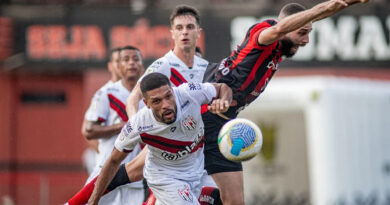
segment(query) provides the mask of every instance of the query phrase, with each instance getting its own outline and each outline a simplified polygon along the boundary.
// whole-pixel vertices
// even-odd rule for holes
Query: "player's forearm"
[[[104,165],[104,166],[100,173],[96,182],[96,184],[92,194],[88,202],[88,204],[98,204],[99,201],[101,197],[104,193],[107,188],[108,185],[112,180],[119,167],[121,161],[114,161],[109,159]]]
[[[232,100],[232,90],[229,86],[224,83],[221,83],[221,87],[220,85],[218,95],[217,97],[221,100],[224,101],[228,101],[229,103],[230,104]]]
[[[142,93],[139,86],[139,83],[137,83],[137,84],[133,90],[132,92],[127,99],[126,106],[126,111],[129,118],[138,112],[139,106],[139,102],[142,98]]]
[[[109,138],[113,136],[114,135],[119,134],[121,130],[125,123],[123,122],[121,123],[120,123],[108,126],[101,125],[95,124],[91,124],[86,127],[85,131],[83,131],[83,135],[89,140],[94,139]]]

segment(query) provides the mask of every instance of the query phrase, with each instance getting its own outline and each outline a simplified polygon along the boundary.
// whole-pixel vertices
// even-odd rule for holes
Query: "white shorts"
[[[184,181],[176,179],[165,178],[152,183],[147,182],[149,186],[156,198],[156,205],[199,205],[198,199],[200,194],[201,189],[201,185],[199,181]]]

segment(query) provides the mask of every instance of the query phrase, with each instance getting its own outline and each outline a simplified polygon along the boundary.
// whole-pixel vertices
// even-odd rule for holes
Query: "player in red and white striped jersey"
[[[157,204],[199,204],[198,199],[201,189],[200,179],[204,172],[203,141],[204,125],[201,117],[200,108],[202,104],[212,102],[209,108],[215,112],[222,112],[228,109],[231,102],[231,89],[224,84],[210,84],[188,83],[172,89],[167,77],[159,73],[152,73],[144,77],[140,85],[146,106],[130,119],[115,142],[115,148],[98,177],[95,189],[88,204],[96,204],[99,198],[104,192],[108,184],[113,177],[122,159],[126,157],[126,153],[132,151],[141,140],[148,145],[149,149],[146,160],[144,171],[144,176],[157,199]]]

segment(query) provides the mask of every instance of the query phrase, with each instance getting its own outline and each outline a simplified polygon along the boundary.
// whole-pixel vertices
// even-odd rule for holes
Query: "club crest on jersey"
[[[183,120],[182,123],[182,124],[186,129],[191,130],[195,129],[197,124],[197,123],[192,116],[189,116]]]
[[[188,185],[184,185],[184,188],[182,189],[178,189],[178,193],[182,199],[186,201],[193,202],[193,197],[191,193],[190,192],[190,187],[189,189]]]

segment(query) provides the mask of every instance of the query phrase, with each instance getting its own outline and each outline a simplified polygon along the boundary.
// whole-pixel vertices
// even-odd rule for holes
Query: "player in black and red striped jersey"
[[[239,113],[243,109],[257,98],[264,90],[277,69],[283,57],[291,57],[296,53],[299,47],[304,46],[309,42],[309,34],[312,29],[312,22],[328,17],[353,4],[361,2],[358,0],[330,0],[317,5],[312,8],[307,10],[299,4],[294,3],[288,4],[283,7],[278,17],[278,22],[275,20],[268,20],[255,24],[249,28],[243,41],[231,55],[223,60],[218,64],[210,65],[205,73],[204,82],[212,82],[225,83],[233,89],[233,100],[232,104],[227,112],[215,114],[207,112],[202,115],[205,126],[205,169],[213,178],[219,188],[223,204],[244,204],[243,184],[242,167],[241,163],[230,161],[223,157],[218,148],[217,140],[219,131],[224,124],[229,120],[235,118]]]

